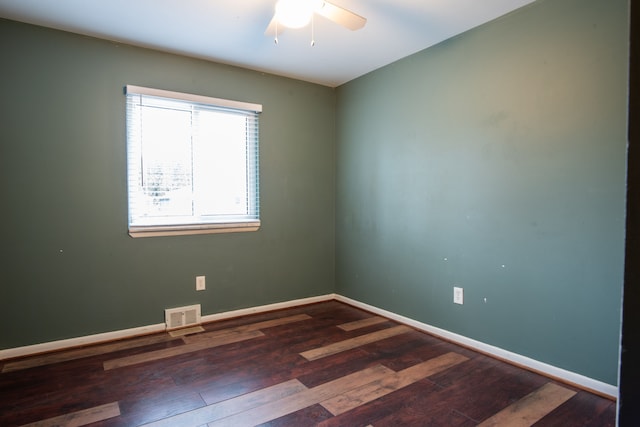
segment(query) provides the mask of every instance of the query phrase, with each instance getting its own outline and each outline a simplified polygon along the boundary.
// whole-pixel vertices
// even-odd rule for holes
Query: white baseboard
[[[80,346],[95,344],[165,331],[165,323],[152,325],[85,336],[48,342],[32,345],[0,350],[0,361],[3,360],[49,352],[62,350]],[[281,309],[319,302],[331,300],[335,299],[335,294],[329,294],[327,295],[307,298],[260,306],[203,316],[201,318],[201,322],[208,322]]]
[[[160,332],[165,331],[165,323],[122,330],[103,333],[67,339],[48,342],[32,345],[0,350],[0,360],[2,360],[61,350],[81,346],[100,343]]]
[[[334,299],[345,303],[391,319],[450,341],[492,356],[513,364],[577,386],[614,399],[618,399],[618,387],[566,370],[487,344],[408,318],[383,309],[336,294]]]
[[[288,308],[325,301],[336,300],[388,318],[453,342],[476,350],[530,370],[543,374],[614,399],[618,398],[618,387],[569,371],[484,343],[426,324],[392,312],[336,294],[328,294],[320,296],[306,298],[207,315],[200,317],[203,323],[233,318],[248,315]],[[129,338],[136,336],[165,331],[165,323],[152,325],[62,340],[8,349],[0,350],[0,360],[26,356],[115,340]]]
[[[204,323],[221,320],[237,317],[254,314],[271,311],[294,307],[309,304],[333,300],[337,299],[335,294],[328,294],[325,295],[300,299],[277,303],[224,312],[210,315],[202,316],[201,321]]]

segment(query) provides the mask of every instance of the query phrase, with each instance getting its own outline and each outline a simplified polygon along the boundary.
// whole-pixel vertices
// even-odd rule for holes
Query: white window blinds
[[[259,204],[259,114],[263,108],[259,105],[128,85],[125,89],[126,97],[129,233],[135,237],[147,235],[188,234],[200,232],[251,231],[260,227]]]

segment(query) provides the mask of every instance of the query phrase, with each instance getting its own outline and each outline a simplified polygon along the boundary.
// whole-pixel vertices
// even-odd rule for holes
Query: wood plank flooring
[[[395,426],[615,426],[615,402],[474,352],[389,320],[338,302],[331,301],[207,324],[184,335],[165,333],[26,358],[0,362],[0,426],[234,426],[365,426],[372,427]]]

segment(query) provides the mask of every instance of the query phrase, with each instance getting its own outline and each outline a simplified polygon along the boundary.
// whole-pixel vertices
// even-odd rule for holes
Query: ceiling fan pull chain
[[[275,31],[274,42],[277,46],[278,42],[278,22],[276,19],[275,26]]]
[[[313,13],[311,17],[311,44],[310,42],[311,47],[315,46],[315,24],[314,26],[315,20],[315,13]]]

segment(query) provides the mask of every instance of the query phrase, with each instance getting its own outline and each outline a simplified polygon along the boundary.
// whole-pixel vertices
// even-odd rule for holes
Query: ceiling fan
[[[361,16],[341,7],[327,1],[319,0],[280,0],[276,2],[274,15],[265,31],[265,35],[276,37],[277,44],[277,35],[281,33],[286,28],[301,28],[313,22],[314,15],[317,14],[326,18],[342,26],[351,30],[357,30],[361,28],[366,24],[367,20]]]

